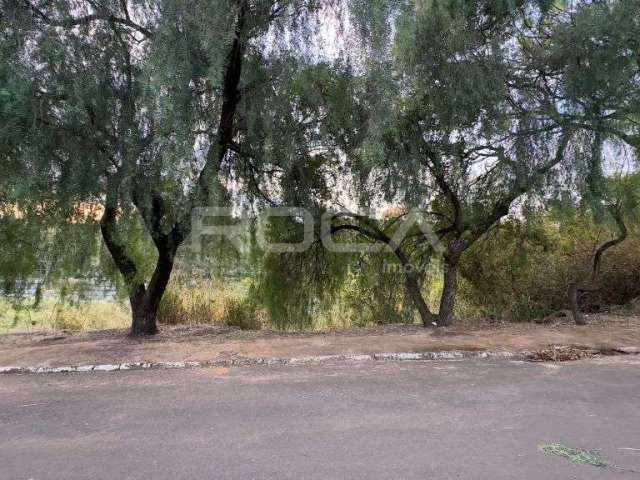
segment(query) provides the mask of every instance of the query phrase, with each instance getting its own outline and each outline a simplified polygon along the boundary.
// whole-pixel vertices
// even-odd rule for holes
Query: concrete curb
[[[361,354],[344,354],[285,358],[279,357],[244,357],[240,356],[229,359],[222,359],[200,362],[129,362],[118,364],[105,364],[74,366],[48,367],[0,367],[0,374],[40,374],[106,372],[136,370],[159,370],[205,368],[240,366],[275,365],[316,365],[333,362],[356,362],[419,361],[481,359],[527,360],[532,353],[528,351],[513,352],[507,351],[471,351],[454,350],[446,351],[387,353]],[[623,355],[640,355],[640,347],[620,347],[606,350],[618,352]]]
[[[417,353],[413,352],[364,354],[330,355],[285,358],[277,357],[240,357],[200,362],[129,362],[118,364],[105,364],[74,366],[48,367],[4,367],[0,366],[0,374],[40,374],[106,372],[136,370],[158,370],[203,368],[266,365],[313,365],[334,362],[404,361],[446,360],[477,359],[501,359],[522,360],[526,358],[527,352],[516,353],[504,351],[440,351]]]

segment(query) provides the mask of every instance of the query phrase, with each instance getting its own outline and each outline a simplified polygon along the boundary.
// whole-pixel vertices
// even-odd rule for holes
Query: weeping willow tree
[[[349,131],[341,129],[346,117],[365,122],[366,110],[355,105],[354,76],[348,65],[324,59],[300,68],[294,58],[284,57],[267,65],[265,74],[275,80],[266,86],[274,91],[274,95],[260,95],[261,101],[252,103],[239,125],[245,141],[237,152],[245,161],[244,179],[254,198],[265,206],[304,209],[313,222],[313,243],[303,251],[263,252],[255,259],[260,273],[257,279],[255,293],[265,305],[273,324],[279,328],[309,327],[330,308],[343,285],[352,259],[334,254],[323,248],[319,225],[322,214],[339,193],[341,176],[345,172],[339,155],[352,140]],[[298,244],[304,237],[305,224],[291,210],[292,216],[272,217],[266,223],[266,236],[274,243]]]
[[[0,155],[3,173],[0,179],[0,273],[2,293],[21,303],[28,292],[36,291],[34,305],[39,303],[42,290],[46,285],[67,277],[81,278],[89,273],[98,252],[97,227],[89,210],[65,201],[52,202],[49,179],[42,172],[43,166],[37,159],[47,151],[43,145],[50,139],[40,138],[40,133],[35,128],[37,116],[41,107],[39,93],[26,78],[28,71],[19,64],[21,51],[18,46],[16,32],[9,21],[10,10],[4,10],[0,20],[0,123],[2,127],[0,134]],[[73,222],[64,222],[65,217]]]
[[[602,144],[605,133],[634,145],[634,112],[637,107],[637,27],[636,2],[457,2],[376,2],[367,10],[355,1],[352,13],[364,46],[350,81],[340,87],[353,98],[346,104],[352,115],[334,114],[328,103],[316,116],[327,144],[337,145],[338,152],[323,149],[325,156],[337,155],[344,161],[342,175],[354,189],[358,209],[389,203],[399,206],[396,222],[383,222],[344,208],[335,212],[331,235],[355,234],[385,245],[403,267],[407,294],[413,301],[424,325],[449,325],[453,320],[459,264],[464,253],[514,210],[514,206],[534,193],[545,194],[574,177],[579,180],[578,190],[596,192],[597,178],[602,178]],[[443,290],[437,315],[431,311],[424,297],[424,269],[414,267],[425,262],[443,262]],[[430,231],[412,227],[399,243],[394,236],[400,220],[416,210]],[[609,37],[606,32],[620,21],[624,31]],[[324,206],[342,206],[335,194]]]
[[[614,149],[602,150],[605,140],[622,140],[633,148],[637,147],[638,46],[636,41],[638,2],[574,2],[570,4],[540,5],[524,4],[496,21],[488,21],[481,8],[471,17],[445,14],[443,37],[449,32],[456,36],[446,42],[455,49],[440,48],[424,62],[410,54],[410,71],[418,71],[417,109],[405,106],[403,117],[419,127],[411,160],[422,155],[429,158],[424,163],[431,178],[435,212],[448,215],[450,220],[438,222],[438,233],[446,246],[444,257],[444,290],[440,305],[438,324],[449,324],[455,296],[456,269],[462,253],[508,214],[514,202],[531,193],[547,193],[574,180],[574,194],[606,204],[614,217],[620,218],[620,206],[634,201],[623,202],[611,187],[617,183],[605,181],[604,164],[611,159]],[[405,152],[410,141],[401,135],[393,142],[396,151]],[[436,40],[423,33],[428,53]],[[476,20],[479,29],[468,23],[469,18]],[[456,21],[464,25],[460,32],[455,29]],[[437,131],[424,127],[435,124]],[[447,27],[447,18],[455,24]],[[444,62],[436,62],[443,54]]]
[[[352,153],[364,142],[376,108],[379,93],[371,79],[358,73],[358,66],[343,57],[317,60],[301,69],[292,58],[282,58],[265,66],[266,74],[274,80],[267,87],[274,90],[274,95],[260,95],[262,100],[249,105],[239,125],[244,141],[235,152],[244,159],[244,179],[255,200],[266,206],[303,209],[309,217],[306,224],[293,212],[285,217],[272,217],[267,223],[267,236],[272,242],[298,244],[304,236],[305,227],[313,223],[312,243],[302,251],[266,252],[256,257],[259,272],[254,293],[266,307],[273,324],[279,328],[307,327],[349,315],[350,308],[363,291],[381,298],[396,298],[397,274],[382,275],[354,274],[365,263],[378,264],[377,274],[384,266],[377,257],[360,252],[341,253],[325,248],[325,233],[321,229],[323,215],[329,210],[352,202],[365,192],[354,187],[358,182],[357,173],[350,165]],[[371,314],[366,317],[373,319],[378,311],[390,310],[390,317],[396,318],[395,301],[383,306],[367,299],[365,303],[371,305]],[[379,295],[380,278],[392,279],[385,294]],[[340,241],[356,244],[357,238],[352,235]],[[336,305],[343,307],[344,311],[336,312]]]
[[[4,116],[10,117],[9,130],[3,130],[2,164],[11,165],[16,195],[23,202],[39,203],[43,216],[55,210],[60,221],[71,221],[70,213],[80,204],[99,205],[101,235],[112,260],[124,280],[132,308],[132,335],[155,334],[157,309],[171,275],[177,251],[191,233],[191,214],[196,207],[224,204],[228,199],[226,178],[243,173],[236,152],[243,136],[238,128],[241,103],[266,90],[255,87],[270,80],[258,74],[268,51],[277,53],[297,46],[303,39],[316,3],[308,1],[233,0],[205,1],[157,0],[122,1],[29,1],[3,0],[1,6],[3,67],[0,74]],[[136,225],[141,225],[145,236],[142,248]],[[3,183],[3,200],[9,190]]]
[[[413,228],[399,244],[390,233],[361,215],[336,215],[335,231],[350,230],[387,246],[405,268],[407,292],[414,302],[424,325],[449,325],[452,321],[456,295],[458,266],[463,253],[509,213],[513,203],[527,193],[543,186],[556,167],[571,158],[574,130],[566,123],[554,117],[555,100],[541,88],[535,64],[538,58],[530,52],[525,35],[547,23],[549,4],[536,2],[406,2],[395,5],[385,21],[393,26],[387,42],[378,42],[368,72],[378,97],[373,120],[362,142],[348,154],[360,180],[361,197],[367,202],[380,197],[401,206],[399,219],[410,211],[417,211],[431,228],[429,232]],[[431,261],[442,260],[444,276],[439,312],[433,314],[424,298],[423,280],[412,266],[425,256]]]

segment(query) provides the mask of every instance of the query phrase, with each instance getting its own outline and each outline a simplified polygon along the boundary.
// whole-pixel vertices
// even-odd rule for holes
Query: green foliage
[[[348,327],[358,326],[362,327],[380,324],[406,323],[412,324],[417,320],[413,304],[407,297],[404,285],[404,274],[401,266],[389,255],[363,255],[357,261],[353,262],[351,269],[340,288],[336,293],[332,308],[319,319],[329,326]]]
[[[628,106],[637,111],[638,91],[636,87],[638,64],[630,48],[629,39],[640,35],[640,27],[635,20],[640,8],[637,0],[615,2],[594,2],[580,6],[569,20],[556,23],[556,30],[548,43],[543,44],[549,65],[562,70],[566,96],[572,100],[583,102],[578,111],[594,118],[598,111],[604,108],[623,109]]]
[[[66,224],[61,222],[54,216],[31,212],[21,212],[17,215],[7,209],[4,214],[0,213],[0,241],[4,247],[0,251],[0,275],[3,292],[7,295],[19,297],[35,282],[47,287],[62,286],[66,278],[74,278],[81,283],[99,280],[101,276],[101,267],[98,256],[99,240],[96,225],[92,221],[78,217],[76,223]]]
[[[269,323],[279,329],[327,329],[371,326],[379,324],[406,323],[413,324],[416,320],[414,306],[406,295],[402,266],[397,264],[390,255],[359,255],[337,254],[330,257],[324,256],[322,270],[316,269],[311,272],[304,268],[310,263],[304,257],[288,256],[287,262],[266,260],[264,272],[256,289],[257,298],[265,305]]]
[[[617,234],[614,226],[596,222],[590,210],[577,210],[569,211],[565,209],[552,212],[536,211],[525,220],[513,218],[497,227],[484,239],[467,252],[461,265],[461,274],[464,280],[461,295],[474,306],[479,315],[522,321],[543,317],[568,307],[567,300],[567,289],[570,282],[575,281],[588,290],[583,299],[583,307],[588,311],[595,311],[614,305],[624,305],[640,295],[640,264],[639,260],[640,242],[637,235],[640,227],[637,221],[628,225],[633,233],[629,239],[605,254],[601,273],[595,283],[591,278],[593,255],[598,246]]]
[[[266,307],[271,323],[278,329],[308,329],[313,327],[316,320],[320,315],[332,302],[332,298],[339,287],[346,272],[346,265],[338,261],[333,261],[327,252],[320,248],[316,248],[303,253],[298,253],[267,255],[264,259],[263,270],[256,286],[256,296]]]
[[[265,306],[270,324],[280,329],[322,329],[339,327],[362,326],[391,323],[415,323],[415,310],[405,290],[405,270],[390,251],[375,252],[347,253],[330,252],[317,243],[310,250],[301,253],[269,254],[259,260],[261,267],[255,290],[256,299]],[[375,244],[351,232],[344,232],[333,240],[339,243],[354,243]],[[417,257],[414,267],[426,268],[429,262],[421,265]],[[392,221],[380,221],[381,226]],[[421,276],[425,276],[424,272],[417,272]],[[273,234],[283,233],[276,230]]]

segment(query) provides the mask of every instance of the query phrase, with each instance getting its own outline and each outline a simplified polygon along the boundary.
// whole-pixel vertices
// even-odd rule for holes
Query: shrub
[[[527,220],[513,218],[503,223],[480,242],[467,252],[461,265],[461,295],[485,316],[517,321],[524,321],[548,315],[567,307],[567,289],[570,282],[574,281],[587,291],[582,298],[583,310],[596,311],[610,305],[621,305],[627,303],[640,294],[640,242],[637,234],[632,233],[626,241],[606,253],[603,260],[601,271],[596,281],[592,281],[591,267],[593,254],[599,245],[613,236],[607,227],[595,224],[588,213],[578,213],[575,217],[559,219],[550,213],[541,213]]]

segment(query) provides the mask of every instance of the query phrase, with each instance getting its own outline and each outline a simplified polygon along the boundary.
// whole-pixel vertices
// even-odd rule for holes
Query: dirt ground
[[[366,329],[356,329],[331,333],[284,333],[269,331],[251,332],[216,326],[178,327],[164,327],[159,335],[146,339],[132,339],[122,330],[77,333],[65,332],[40,332],[0,335],[0,366],[23,367],[39,366],[48,367],[136,362],[210,362],[240,358],[296,358],[312,356],[443,351],[450,350],[476,351],[531,352],[542,351],[554,346],[578,346],[591,349],[606,350],[622,348],[635,349],[640,348],[640,315],[601,314],[589,316],[589,326],[580,327],[573,325],[568,318],[559,318],[546,325],[524,324],[479,325],[475,327],[430,329],[409,325],[389,325]]]

